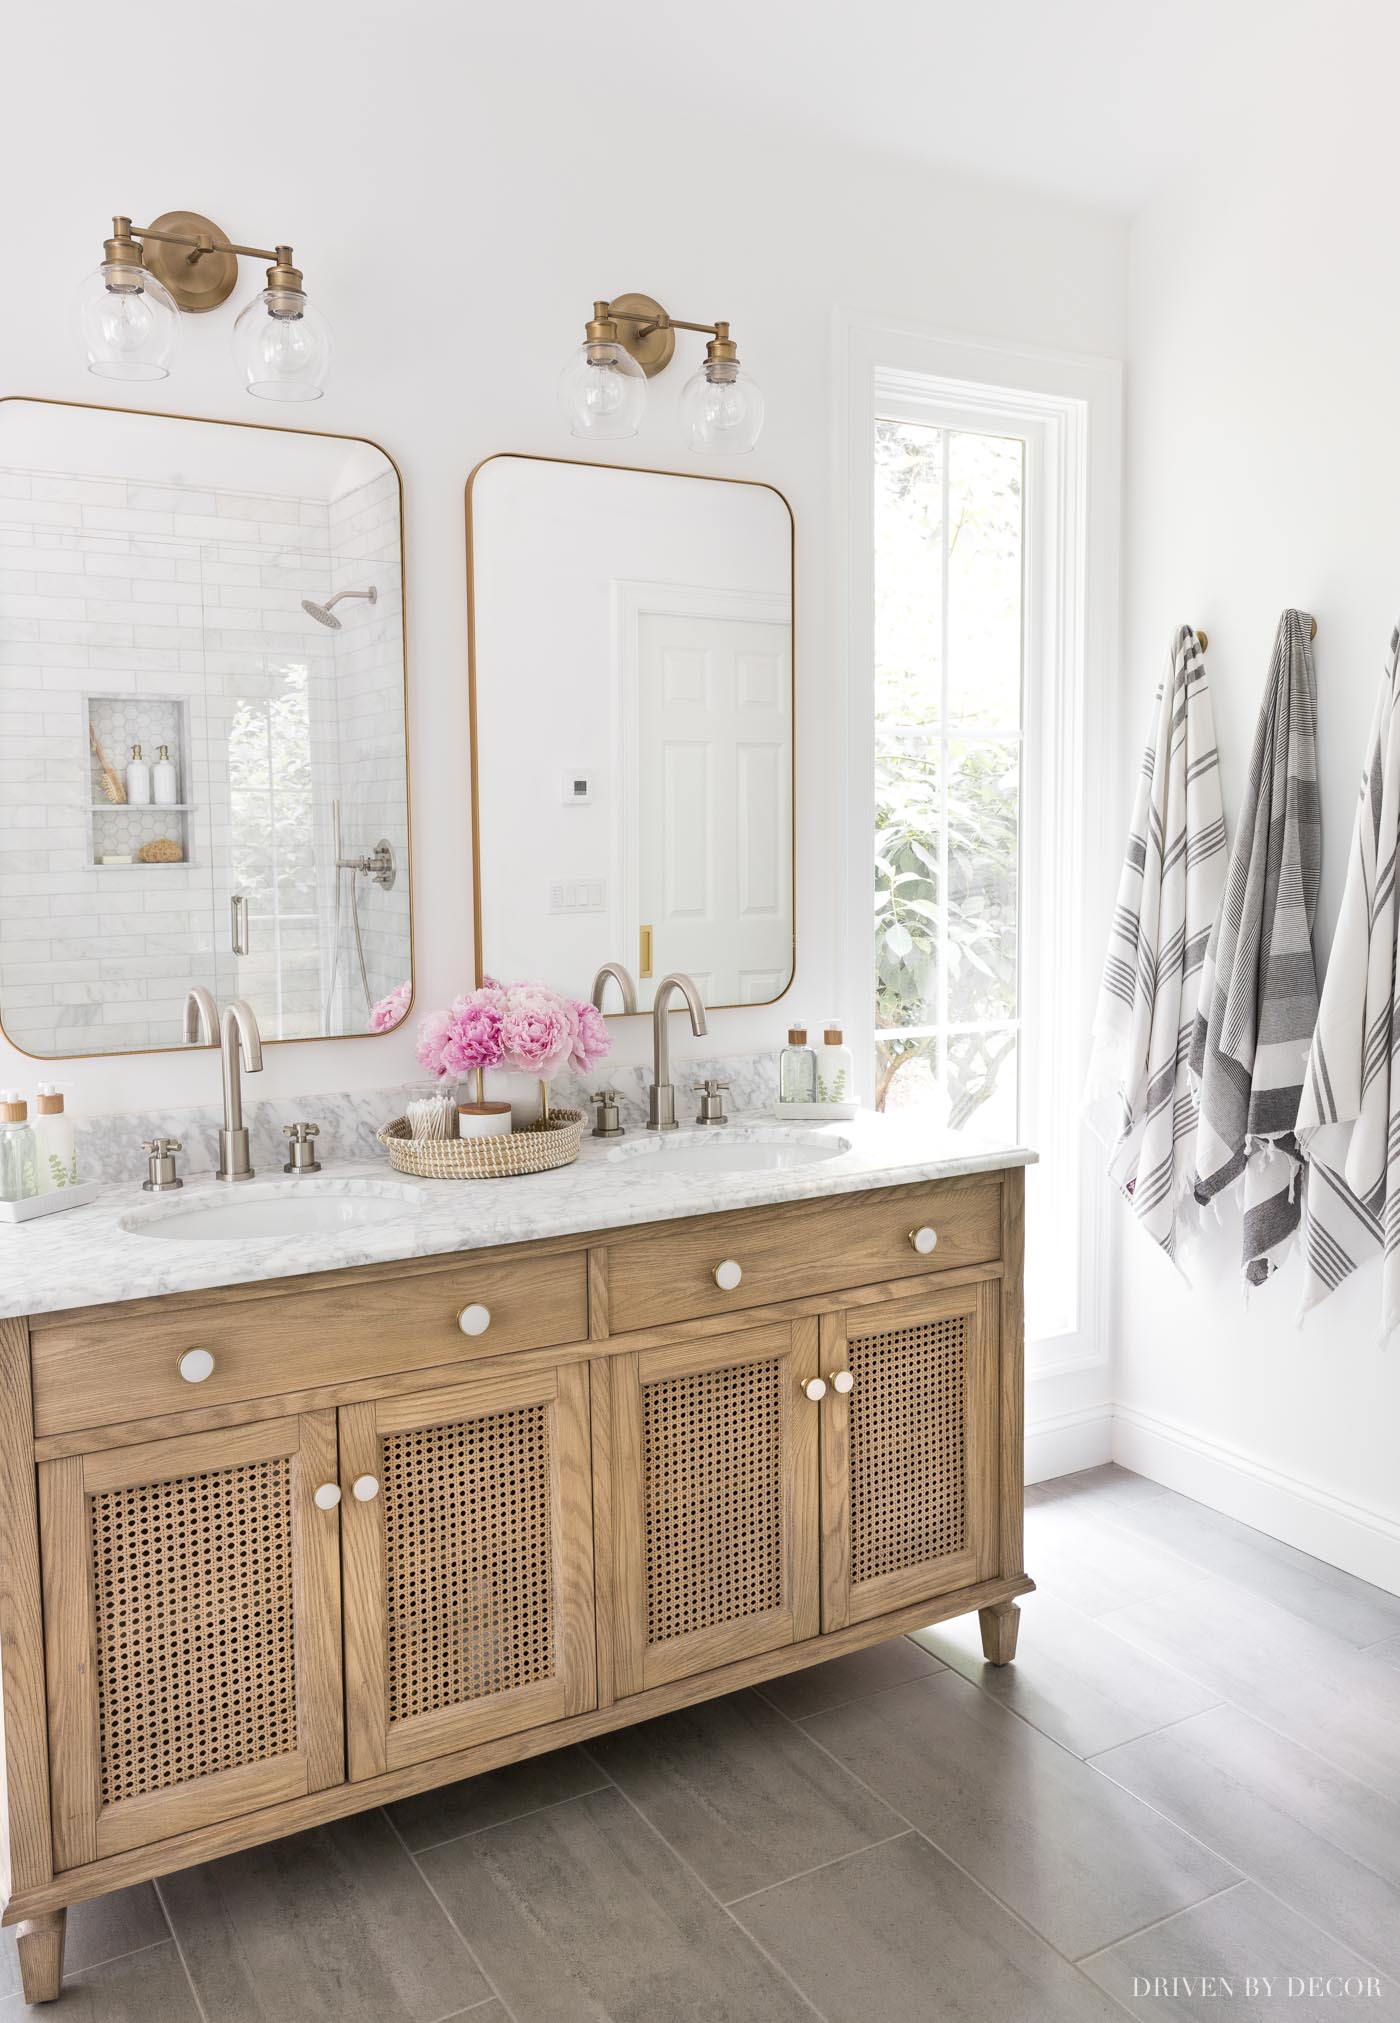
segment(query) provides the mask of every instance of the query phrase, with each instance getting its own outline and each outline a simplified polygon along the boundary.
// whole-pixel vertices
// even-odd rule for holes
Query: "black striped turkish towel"
[[[1313,1308],[1367,1257],[1382,1253],[1382,1332],[1387,1335],[1400,1321],[1400,1071],[1395,1058],[1400,1032],[1395,999],[1397,952],[1397,842],[1400,837],[1400,632],[1394,632],[1370,735],[1339,918],[1328,966],[1298,1119],[1298,1129],[1309,1167],[1304,1253],[1303,1312]]]
[[[1263,1283],[1276,1268],[1301,1222],[1304,1175],[1295,1132],[1307,1059],[1317,1021],[1318,991],[1311,938],[1320,870],[1321,830],[1316,771],[1315,679],[1308,614],[1288,609],[1280,620],[1222,900],[1206,957],[1190,1064],[1200,1083],[1200,1117],[1196,1153],[1196,1201],[1208,1203],[1244,1177],[1243,1267],[1249,1284]]]
[[[1179,1204],[1190,1199],[1197,1111],[1188,1055],[1204,953],[1224,883],[1226,842],[1211,705],[1202,649],[1191,627],[1181,626],[1170,643],[1166,669],[1155,695],[1094,1022],[1094,1045],[1086,1094],[1086,1118],[1108,1148],[1108,1172],[1145,1230],[1171,1257],[1177,1254]]]

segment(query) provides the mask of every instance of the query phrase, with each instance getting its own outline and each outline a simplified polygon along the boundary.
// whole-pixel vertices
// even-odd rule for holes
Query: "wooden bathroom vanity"
[[[27,1998],[58,1996],[66,1906],[120,1887],[596,1734],[974,1609],[992,1663],[1012,1658],[1022,1593],[1023,1170],[1013,1167],[275,1280],[0,1320],[0,1650],[3,1661],[5,1923],[16,1926]]]

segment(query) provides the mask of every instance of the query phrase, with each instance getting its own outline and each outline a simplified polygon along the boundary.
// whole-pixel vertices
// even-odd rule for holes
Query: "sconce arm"
[[[635,336],[640,339],[658,330],[682,330],[714,336],[718,335],[721,327],[717,324],[694,322],[672,317],[663,310],[659,315],[648,317],[638,312],[630,312],[615,308],[612,304],[607,304],[608,316],[615,321],[623,321],[639,325]]]
[[[135,240],[146,240],[190,247],[192,262],[214,252],[227,253],[277,262],[283,253],[290,253],[290,248],[271,249],[239,244],[216,245],[207,239],[155,229],[138,227],[128,224],[126,235]]]

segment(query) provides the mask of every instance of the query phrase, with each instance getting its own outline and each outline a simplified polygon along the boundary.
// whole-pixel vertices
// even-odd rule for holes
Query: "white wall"
[[[1325,955],[1335,922],[1368,724],[1400,595],[1400,517],[1392,470],[1400,416],[1394,333],[1400,308],[1400,274],[1384,252],[1394,232],[1394,123],[1368,117],[1361,101],[1313,93],[1299,76],[1297,120],[1281,105],[1275,140],[1236,162],[1224,158],[1146,213],[1133,230],[1128,431],[1128,643],[1121,780],[1125,794],[1139,755],[1151,692],[1170,627],[1184,620],[1204,627],[1231,836],[1275,626],[1285,605],[1315,613],[1324,863],[1316,946]],[[1365,1267],[1297,1331],[1297,1259],[1243,1307],[1238,1288],[1238,1213],[1227,1210],[1224,1229],[1212,1231],[1192,1293],[1123,1216],[1115,1220],[1121,1259],[1119,1456],[1307,1547],[1400,1588],[1400,1475],[1394,1451],[1400,1416],[1400,1354],[1379,1348],[1377,1267]]]
[[[334,385],[305,422],[380,440],[404,471],[419,1006],[442,1002],[470,979],[472,892],[468,815],[463,484],[474,463],[500,449],[572,453],[556,404],[556,376],[596,295],[645,288],[683,317],[728,316],[769,403],[766,433],[742,474],[778,485],[797,520],[799,977],[784,1004],[715,1020],[714,1045],[724,1053],[776,1043],[792,1009],[822,1016],[835,995],[837,856],[835,821],[839,668],[831,637],[831,320],[838,304],[901,320],[1096,354],[1122,353],[1126,238],[1122,222],[1075,206],[789,133],[781,104],[766,127],[727,133],[711,109],[688,113],[669,84],[649,98],[582,80],[542,28],[535,47],[494,45],[481,10],[283,7],[276,18],[276,88],[230,48],[226,16],[143,3],[133,116],[113,114],[107,66],[63,61],[62,46],[109,19],[87,0],[45,20],[37,9],[7,25],[7,71],[14,80],[62,72],[63,91],[16,90],[0,142],[6,184],[26,190],[16,246],[29,312],[7,322],[0,391],[142,404],[82,369],[68,325],[73,282],[98,257],[108,214],[194,206],[254,243],[289,237],[336,334]],[[392,1084],[413,1074],[411,1034],[273,1048],[257,1094]],[[184,321],[184,358],[148,405],[244,420],[293,420],[241,394],[229,365],[229,309]],[[73,1064],[76,1108],[213,1100],[217,1082],[208,1056]],[[683,335],[678,364],[655,385],[641,437],[614,447],[615,461],[691,468],[679,445],[673,403],[701,352]],[[638,1023],[623,1039],[625,1057],[639,1058],[649,1037]],[[0,1049],[0,1078],[24,1080],[27,1066]],[[250,266],[237,301],[261,282]]]

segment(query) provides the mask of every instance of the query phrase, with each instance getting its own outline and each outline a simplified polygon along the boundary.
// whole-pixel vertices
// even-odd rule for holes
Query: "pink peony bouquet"
[[[581,1003],[530,980],[505,987],[489,977],[478,989],[455,999],[449,1009],[428,1013],[419,1023],[416,1053],[419,1064],[441,1078],[456,1078],[497,1066],[547,1083],[567,1065],[584,1075],[611,1050],[611,1041],[601,1015],[591,1003]]]
[[[375,1034],[391,1030],[401,1023],[407,1015],[412,997],[412,981],[405,981],[375,1004],[369,1017],[369,1030]]]

